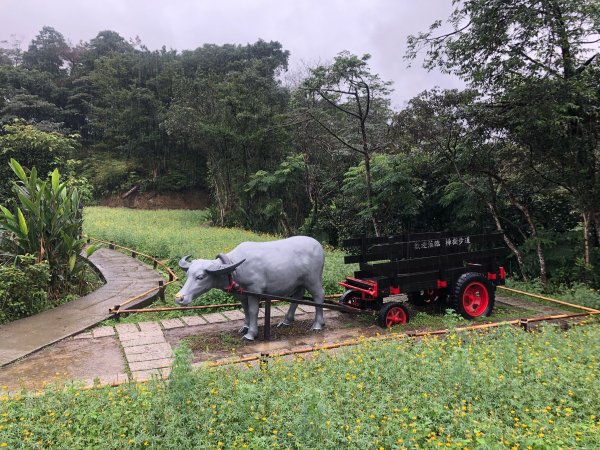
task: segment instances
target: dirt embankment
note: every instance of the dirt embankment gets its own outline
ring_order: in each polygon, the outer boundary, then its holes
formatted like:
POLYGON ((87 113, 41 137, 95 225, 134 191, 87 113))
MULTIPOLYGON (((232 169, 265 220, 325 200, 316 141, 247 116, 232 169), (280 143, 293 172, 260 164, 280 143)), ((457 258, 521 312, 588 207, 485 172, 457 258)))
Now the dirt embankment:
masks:
POLYGON ((208 192, 201 190, 190 190, 186 191, 166 193, 151 192, 134 192, 128 195, 124 198, 125 193, 108 197, 100 200, 98 205, 113 207, 125 207, 137 209, 147 209, 151 210, 160 209, 206 209, 210 204, 208 192))

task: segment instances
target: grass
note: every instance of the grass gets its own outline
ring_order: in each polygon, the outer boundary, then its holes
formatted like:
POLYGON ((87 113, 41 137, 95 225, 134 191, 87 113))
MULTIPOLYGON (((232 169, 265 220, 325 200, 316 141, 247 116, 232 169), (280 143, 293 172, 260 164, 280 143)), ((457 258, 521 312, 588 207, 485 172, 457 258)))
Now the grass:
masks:
POLYGON ((47 392, 42 396, 0 397, 0 445, 10 448, 79 449, 196 449, 200 448, 245 449, 287 448, 294 449, 382 449, 424 448, 483 449, 510 448, 523 449, 570 448, 591 449, 600 447, 600 421, 598 404, 600 324, 577 326, 564 333, 550 326, 532 334, 508 327, 485 333, 454 333, 443 339, 432 337, 415 340, 365 344, 336 353, 319 353, 313 360, 272 361, 266 370, 236 368, 190 370, 188 349, 179 348, 170 382, 155 381, 147 385, 130 385, 86 391, 71 389, 47 392))
MULTIPOLYGON (((367 343, 333 353, 317 352, 311 360, 272 360, 265 370, 237 367, 191 370, 191 351, 185 346, 178 348, 170 380, 83 391, 71 387, 64 390, 49 389, 41 396, 23 392, 15 397, 0 391, 0 448, 87 449, 264 449, 271 448, 294 449, 393 449, 414 448, 493 449, 600 448, 600 406, 598 399, 600 380, 600 324, 596 321, 586 326, 576 326, 564 332, 550 325, 528 334, 514 327, 502 327, 483 333, 454 332, 446 337, 367 343)), ((265 240, 273 237, 232 230, 217 230, 203 227, 204 214, 196 212, 139 211, 86 208, 86 233, 167 258, 172 264, 183 254, 193 252, 195 257, 210 257, 232 248, 242 240, 265 240)), ((343 264, 340 252, 328 251, 327 283, 330 294, 339 288, 332 284, 354 269, 343 264)), ((441 328, 464 324, 456 314, 431 316, 420 313, 413 318, 412 326, 427 326, 437 319, 441 328)), ((513 313, 500 306, 494 313, 497 320, 513 313)), ((229 344, 227 336, 219 338, 229 344)))
MULTIPOLYGON (((591 288, 582 284, 574 284, 571 286, 566 286, 562 285, 558 286, 554 285, 544 286, 540 281, 524 282, 513 280, 507 280, 507 287, 508 287, 561 300, 572 304, 585 306, 589 308, 600 309, 600 291, 591 288)), ((511 292, 502 290, 497 292, 501 295, 524 299, 536 303, 553 306, 575 312, 581 312, 581 310, 556 304, 511 292)))
MULTIPOLYGON (((84 232, 93 237, 109 240, 144 253, 158 257, 167 262, 170 267, 175 268, 181 280, 185 278, 185 273, 178 268, 177 263, 182 256, 192 254, 194 258, 214 259, 218 253, 228 252, 244 241, 265 241, 280 238, 273 235, 259 234, 239 229, 209 227, 206 223, 206 215, 205 211, 169 210, 147 211, 122 208, 86 207, 84 211, 84 232)), ((340 293, 344 291, 337 283, 355 271, 354 265, 345 265, 343 261, 344 252, 327 248, 323 281, 326 294, 340 293)), ((212 290, 196 300, 194 304, 220 304, 234 301, 232 297, 220 291, 212 290)), ((183 312, 174 312, 127 316, 120 320, 127 322, 154 320, 182 316, 183 312)), ((166 304, 157 303, 153 306, 175 306, 173 299, 182 283, 169 286, 166 291, 166 304)))

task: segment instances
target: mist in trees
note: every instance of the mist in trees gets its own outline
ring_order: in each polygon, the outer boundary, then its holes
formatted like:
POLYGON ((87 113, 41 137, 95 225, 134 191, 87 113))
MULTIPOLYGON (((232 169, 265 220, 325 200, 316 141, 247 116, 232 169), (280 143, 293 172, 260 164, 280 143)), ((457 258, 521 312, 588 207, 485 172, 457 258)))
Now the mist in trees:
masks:
MULTIPOLYGON (((600 55, 600 6, 590 0, 489 1, 471 0, 457 2, 443 34, 440 20, 428 30, 409 38, 407 60, 425 56, 425 67, 458 74, 468 85, 466 91, 431 89, 410 100, 402 110, 392 110, 389 99, 393 84, 380 78, 369 66, 369 56, 342 51, 328 62, 310 67, 293 84, 283 85, 281 74, 287 70, 289 54, 278 42, 259 41, 245 45, 203 45, 193 50, 150 50, 138 41, 129 41, 112 31, 102 31, 91 41, 72 45, 56 30, 45 26, 23 52, 18 45, 5 43, 0 51, 0 117, 7 142, 21 143, 36 132, 67 136, 78 141, 67 157, 81 163, 80 177, 89 179, 96 198, 126 191, 136 185, 141 190, 170 191, 197 189, 211 193, 211 221, 222 226, 237 226, 287 235, 305 233, 335 245, 344 237, 360 234, 397 234, 410 232, 456 230, 472 231, 499 230, 511 252, 507 264, 517 276, 568 283, 578 280, 598 286, 600 257, 600 55)), ((46 171, 66 162, 45 157, 39 161, 46 171)))

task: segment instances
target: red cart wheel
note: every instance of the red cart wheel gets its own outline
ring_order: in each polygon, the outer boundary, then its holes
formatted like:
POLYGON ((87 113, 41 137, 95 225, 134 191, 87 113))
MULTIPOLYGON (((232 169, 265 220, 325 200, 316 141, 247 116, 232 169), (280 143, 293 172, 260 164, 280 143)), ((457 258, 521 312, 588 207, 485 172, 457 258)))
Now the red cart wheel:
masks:
POLYGON ((397 302, 392 302, 384 304, 379 313, 378 320, 378 325, 384 328, 390 328, 393 326, 400 324, 406 324, 409 320, 409 316, 408 311, 405 306, 401 303, 397 302))
POLYGON ((457 311, 467 319, 472 319, 482 316, 489 316, 492 310, 494 302, 494 292, 487 279, 483 274, 474 272, 464 274, 458 279, 454 291, 454 306, 457 311))

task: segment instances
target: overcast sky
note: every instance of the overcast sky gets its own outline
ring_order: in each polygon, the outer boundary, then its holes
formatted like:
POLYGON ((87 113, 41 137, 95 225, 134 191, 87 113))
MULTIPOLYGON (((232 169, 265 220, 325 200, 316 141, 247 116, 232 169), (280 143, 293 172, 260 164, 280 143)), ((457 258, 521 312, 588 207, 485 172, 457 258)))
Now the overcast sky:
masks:
POLYGON ((304 65, 330 61, 340 51, 346 50, 359 55, 371 53, 371 68, 383 78, 394 82, 393 104, 397 109, 417 93, 437 85, 443 88, 461 87, 462 83, 454 77, 435 72, 428 73, 416 62, 411 69, 403 59, 407 36, 427 29, 434 20, 447 18, 451 10, 451 0, 194 0, 0 0, 0 40, 21 39, 23 50, 45 24, 54 27, 72 44, 92 39, 101 30, 114 30, 127 39, 138 37, 151 50, 164 46, 179 50, 196 48, 205 43, 222 44, 226 43, 243 44, 252 43, 259 39, 279 41, 290 53, 290 72, 295 72, 304 65))

